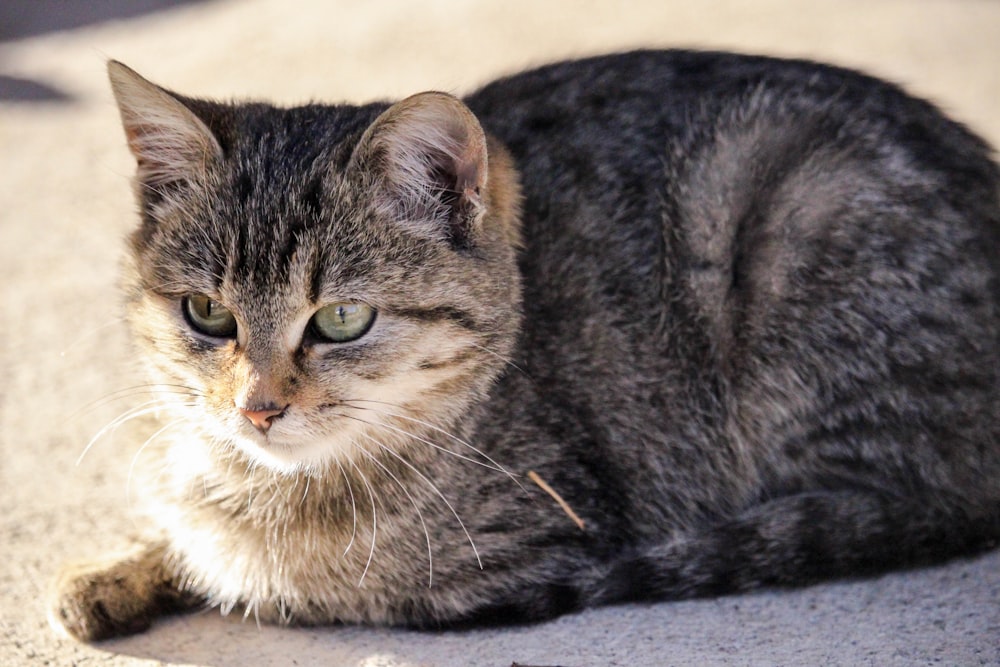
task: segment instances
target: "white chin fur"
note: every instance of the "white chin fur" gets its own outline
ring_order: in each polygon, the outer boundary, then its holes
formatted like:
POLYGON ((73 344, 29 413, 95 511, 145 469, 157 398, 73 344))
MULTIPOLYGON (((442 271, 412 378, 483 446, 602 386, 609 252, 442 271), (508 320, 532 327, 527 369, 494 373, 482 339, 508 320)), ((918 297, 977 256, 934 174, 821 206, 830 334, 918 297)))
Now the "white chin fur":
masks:
POLYGON ((317 469, 348 454, 348 449, 340 443, 331 442, 323 438, 299 441, 289 444, 276 437, 266 438, 248 438, 238 437, 234 441, 238 448, 255 463, 279 473, 290 474, 317 469))
MULTIPOLYGON (((218 443, 227 443, 239 451, 254 465, 283 474, 292 474, 317 470, 325 467, 335 460, 342 460, 353 453, 354 448, 348 433, 340 433, 335 437, 315 433, 306 425, 295 421, 294 417, 275 424, 265 437, 252 428, 242 417, 219 421, 209 414, 202 422, 209 422, 211 439, 218 443)), ((355 425, 351 424, 344 430, 349 430, 355 425)))

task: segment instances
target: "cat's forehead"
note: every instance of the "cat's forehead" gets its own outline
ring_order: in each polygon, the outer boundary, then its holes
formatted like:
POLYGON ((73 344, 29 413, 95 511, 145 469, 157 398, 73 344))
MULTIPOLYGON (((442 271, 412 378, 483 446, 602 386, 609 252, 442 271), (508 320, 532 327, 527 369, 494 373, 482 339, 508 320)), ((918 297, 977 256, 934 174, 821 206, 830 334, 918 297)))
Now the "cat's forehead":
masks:
MULTIPOLYGON (((267 104, 250 103, 246 104, 217 105, 213 104, 196 108, 200 117, 204 118, 220 145, 227 160, 239 160, 248 156, 251 160, 261 157, 284 164, 296 164, 299 169, 321 155, 335 155, 342 149, 346 153, 340 156, 340 164, 345 163, 351 150, 365 130, 385 108, 386 104, 373 104, 361 106, 311 104, 293 107, 280 107, 267 104)), ((264 172, 274 164, 265 162, 253 165, 264 172)))
POLYGON ((233 228, 225 244, 228 248, 218 278, 218 289, 235 301, 251 302, 272 301, 320 303, 336 292, 342 297, 360 298, 372 286, 371 276, 379 274, 383 263, 375 246, 365 247, 359 242, 363 235, 350 225, 318 222, 307 225, 297 225, 293 217, 283 218, 279 216, 265 224, 250 223, 233 228))
POLYGON ((322 195, 287 193, 269 198, 260 191, 243 199, 233 197, 184 216, 164 230, 153 247, 142 256, 160 267, 160 281, 183 286, 182 291, 224 295, 233 303, 285 302, 289 305, 347 299, 376 301, 380 292, 419 289, 420 276, 433 271, 440 257, 434 246, 383 223, 365 204, 363 193, 350 192, 350 186, 331 178, 323 186, 322 195), (307 204, 303 198, 316 197, 307 204))
MULTIPOLYGON (((219 126, 226 155, 206 180, 207 188, 176 201, 176 210, 168 210, 161 219, 152 221, 152 252, 189 263, 192 276, 243 286, 300 283, 311 274, 331 275, 330 267, 353 267, 344 274, 357 273, 360 266, 370 265, 377 258, 382 235, 373 228, 372 216, 366 211, 366 198, 346 178, 343 170, 358 132, 364 129, 367 118, 354 119, 347 109, 346 120, 307 108, 282 110, 271 108, 246 110, 238 120, 229 120, 219 126)), ((313 293, 320 289, 317 278, 311 281, 313 293)))
POLYGON ((140 261, 158 266, 149 284, 170 284, 174 297, 193 292, 226 296, 231 305, 261 303, 316 304, 345 298, 373 302, 386 293, 409 295, 440 281, 442 264, 450 248, 440 231, 420 233, 420 225, 400 224, 400 216, 428 214, 426 210, 391 210, 376 196, 382 165, 370 155, 358 160, 356 153, 370 128, 388 105, 376 104, 363 107, 308 106, 284 109, 263 105, 220 105, 195 101, 188 102, 218 141, 214 158, 202 166, 186 164, 185 184, 155 205, 163 208, 149 217, 136 237, 140 261))

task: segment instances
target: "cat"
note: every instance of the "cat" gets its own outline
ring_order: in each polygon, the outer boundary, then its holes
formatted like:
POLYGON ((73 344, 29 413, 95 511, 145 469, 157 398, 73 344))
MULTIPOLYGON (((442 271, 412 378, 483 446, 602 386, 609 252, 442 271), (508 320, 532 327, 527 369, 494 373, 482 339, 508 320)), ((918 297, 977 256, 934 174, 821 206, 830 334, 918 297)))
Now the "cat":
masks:
POLYGON ((993 547, 1000 536, 1000 173, 985 142, 900 88, 856 72, 811 62, 693 51, 636 51, 550 65, 493 82, 463 100, 434 91, 389 104, 280 107, 187 98, 152 84, 122 64, 109 62, 110 80, 136 167, 140 222, 130 241, 124 281, 127 318, 169 420, 138 457, 151 471, 140 492, 149 506, 149 530, 129 553, 63 570, 50 612, 56 625, 83 641, 142 631, 160 614, 201 606, 237 609, 268 622, 310 624, 341 622, 436 627, 542 620, 586 606, 734 593, 764 586, 792 586, 931 563, 993 547))

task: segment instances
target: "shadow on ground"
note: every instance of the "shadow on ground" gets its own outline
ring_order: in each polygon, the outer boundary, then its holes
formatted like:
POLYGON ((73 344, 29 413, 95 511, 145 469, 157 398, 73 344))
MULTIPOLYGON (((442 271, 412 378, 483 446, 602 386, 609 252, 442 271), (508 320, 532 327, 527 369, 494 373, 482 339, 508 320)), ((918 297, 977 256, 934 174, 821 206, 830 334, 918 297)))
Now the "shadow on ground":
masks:
MULTIPOLYGON (((9 0, 0 4, 0 44, 11 42, 52 32, 69 30, 109 21, 126 19, 206 0, 90 0, 86 2, 59 0, 9 0)), ((73 96, 52 84, 27 78, 6 75, 0 72, 0 103, 48 103, 63 104, 73 102, 73 96)))

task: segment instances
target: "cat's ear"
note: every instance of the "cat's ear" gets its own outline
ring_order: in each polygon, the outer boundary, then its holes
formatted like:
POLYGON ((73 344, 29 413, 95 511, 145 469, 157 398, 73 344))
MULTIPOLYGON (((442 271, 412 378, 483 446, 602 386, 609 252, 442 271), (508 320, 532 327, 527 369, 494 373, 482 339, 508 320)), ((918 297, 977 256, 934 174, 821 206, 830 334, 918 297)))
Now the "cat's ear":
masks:
POLYGON ((126 66, 116 61, 108 61, 108 73, 112 89, 119 108, 129 148, 137 160, 139 182, 155 191, 169 184, 190 182, 203 174, 207 164, 223 154, 220 146, 212 131, 178 97, 148 81, 126 66))
POLYGON ((432 237, 447 240, 457 247, 474 245, 474 238, 484 210, 484 196, 487 179, 487 153, 485 133, 472 112, 459 99, 444 93, 428 92, 412 96, 392 106, 376 119, 361 139, 351 161, 376 176, 377 183, 374 194, 381 209, 416 231, 432 237))

